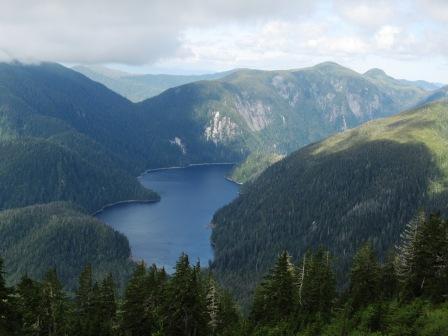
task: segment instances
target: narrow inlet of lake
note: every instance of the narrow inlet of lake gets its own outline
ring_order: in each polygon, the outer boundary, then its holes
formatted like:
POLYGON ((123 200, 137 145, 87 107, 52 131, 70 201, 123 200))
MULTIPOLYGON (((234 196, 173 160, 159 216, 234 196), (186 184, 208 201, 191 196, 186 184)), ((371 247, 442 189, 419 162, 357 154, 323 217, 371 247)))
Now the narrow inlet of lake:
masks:
POLYGON ((156 203, 139 203, 121 204, 110 207, 97 214, 98 218, 128 237, 134 261, 143 260, 149 265, 154 263, 159 266, 164 266, 168 272, 171 272, 179 256, 183 252, 187 253, 193 263, 199 260, 205 267, 213 257, 210 241, 211 229, 209 225, 215 211, 232 201, 238 195, 239 185, 224 179, 231 170, 233 165, 221 164, 223 165, 201 165, 179 168, 160 170, 147 173, 139 178, 140 182, 146 187, 156 191, 161 195, 161 201, 156 203))

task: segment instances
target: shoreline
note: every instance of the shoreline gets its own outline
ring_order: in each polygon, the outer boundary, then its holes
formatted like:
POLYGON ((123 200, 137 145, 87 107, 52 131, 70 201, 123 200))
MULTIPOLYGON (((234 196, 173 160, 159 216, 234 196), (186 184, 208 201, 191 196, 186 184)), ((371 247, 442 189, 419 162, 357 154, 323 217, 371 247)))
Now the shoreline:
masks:
POLYGON ((182 169, 198 166, 204 166, 225 165, 235 165, 238 163, 234 162, 224 162, 212 163, 214 162, 209 163, 205 162, 207 163, 193 163, 182 166, 172 166, 168 167, 152 168, 144 171, 144 172, 137 176, 137 178, 143 177, 143 175, 153 172, 164 171, 162 170, 182 169))
POLYGON ((244 183, 238 182, 235 180, 234 180, 230 177, 227 176, 224 178, 228 181, 238 185, 238 186, 242 186, 243 184, 244 183))
POLYGON ((153 199, 151 200, 129 200, 119 201, 112 203, 107 204, 98 210, 92 213, 91 216, 95 216, 108 208, 119 205, 126 204, 136 204, 140 203, 143 204, 152 203, 156 203, 160 201, 160 199, 153 199))
MULTIPOLYGON (((194 163, 183 166, 176 166, 156 168, 146 170, 135 178, 138 180, 143 177, 143 176, 152 172, 157 172, 165 170, 179 169, 183 169, 191 167, 200 166, 228 165, 235 165, 238 163, 232 162, 223 162, 215 163, 194 163)), ((125 204, 142 203, 140 204, 155 203, 160 202, 161 198, 157 199, 147 200, 125 200, 107 204, 92 213, 91 216, 95 216, 108 208, 118 205, 125 204)), ((233 180, 227 176, 223 177, 228 181, 240 186, 243 184, 233 180)))

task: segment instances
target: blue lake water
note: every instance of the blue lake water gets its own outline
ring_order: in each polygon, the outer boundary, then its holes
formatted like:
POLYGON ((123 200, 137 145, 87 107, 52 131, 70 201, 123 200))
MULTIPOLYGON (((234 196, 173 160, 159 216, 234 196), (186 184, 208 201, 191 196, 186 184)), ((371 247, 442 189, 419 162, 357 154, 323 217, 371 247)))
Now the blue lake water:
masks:
POLYGON ((183 168, 169 169, 150 172, 138 178, 144 186, 156 191, 161 195, 161 202, 141 204, 142 203, 121 204, 110 207, 99 213, 97 217, 128 237, 130 243, 132 254, 134 260, 144 260, 149 264, 154 263, 171 271, 182 251, 188 254, 192 263, 199 259, 205 267, 213 257, 210 241, 211 229, 209 225, 215 211, 232 201, 238 194, 239 186, 225 179, 226 175, 231 171, 233 165, 202 165, 183 168))

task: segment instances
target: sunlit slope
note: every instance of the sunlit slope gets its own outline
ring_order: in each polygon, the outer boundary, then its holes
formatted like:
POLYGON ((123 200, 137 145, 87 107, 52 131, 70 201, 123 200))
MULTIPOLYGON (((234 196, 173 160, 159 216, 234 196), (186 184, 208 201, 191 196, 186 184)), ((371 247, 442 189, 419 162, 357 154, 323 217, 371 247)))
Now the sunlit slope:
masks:
POLYGON ((338 256, 337 263, 340 277, 345 278, 349 259, 357 248, 367 240, 371 240, 378 251, 383 254, 395 244, 403 227, 420 208, 439 210, 446 213, 448 209, 448 103, 437 103, 384 119, 370 122, 362 126, 331 137, 321 142, 305 147, 269 168, 255 181, 244 188, 239 198, 216 214, 213 220, 214 228, 212 239, 215 249, 215 260, 214 267, 224 283, 237 292, 247 295, 250 291, 254 280, 263 274, 281 250, 286 249, 296 258, 301 256, 306 249, 322 245, 327 246, 338 256))

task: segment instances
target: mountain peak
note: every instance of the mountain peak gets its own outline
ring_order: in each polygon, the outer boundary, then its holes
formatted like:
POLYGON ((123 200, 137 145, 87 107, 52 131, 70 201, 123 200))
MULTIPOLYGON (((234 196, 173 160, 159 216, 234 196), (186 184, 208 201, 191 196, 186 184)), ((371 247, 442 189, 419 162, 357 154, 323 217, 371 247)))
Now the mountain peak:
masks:
POLYGON ((350 74, 352 75, 357 73, 351 69, 334 62, 329 61, 327 62, 320 63, 312 67, 311 69, 315 69, 327 72, 336 73, 341 73, 350 74))
POLYGON ((315 65, 314 68, 318 68, 335 69, 345 69, 345 67, 344 67, 339 64, 335 62, 329 61, 325 62, 323 62, 315 65))
POLYGON ((388 77, 388 75, 381 69, 377 68, 373 68, 364 73, 364 76, 373 77, 388 77))

